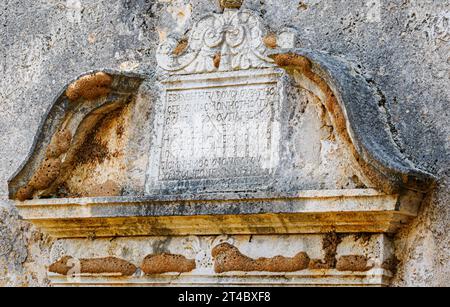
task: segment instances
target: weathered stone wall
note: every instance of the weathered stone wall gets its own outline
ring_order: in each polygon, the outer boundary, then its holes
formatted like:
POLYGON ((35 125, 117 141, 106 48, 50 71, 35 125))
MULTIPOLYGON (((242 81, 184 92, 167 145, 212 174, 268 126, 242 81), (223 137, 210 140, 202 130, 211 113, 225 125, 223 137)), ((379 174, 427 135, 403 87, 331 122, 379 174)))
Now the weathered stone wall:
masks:
MULTIPOLYGON (((396 237, 397 258, 400 262, 392 285, 449 285, 450 268, 449 255, 449 161, 450 129, 448 124, 450 92, 448 85, 450 76, 450 9, 446 0, 364 0, 331 1, 327 0, 247 0, 244 5, 258 12, 274 30, 292 26, 298 33, 298 45, 339 55, 361 65, 361 69, 380 87, 386 97, 384 105, 390 121, 390 128, 399 147, 416 165, 435 174, 439 179, 438 187, 427 199, 418 218, 396 237)), ((0 115, 0 197, 5 200, 0 202, 0 285, 46 285, 45 266, 50 263, 49 249, 51 241, 20 220, 15 210, 7 200, 7 180, 25 159, 41 120, 56 94, 72 79, 89 70, 107 68, 139 72, 152 76, 155 65, 155 48, 168 33, 176 30, 181 37, 194 21, 207 12, 220 9, 215 0, 121 0, 105 1, 83 0, 43 0, 37 1, 5 0, 0 3, 1 44, 0 115)))

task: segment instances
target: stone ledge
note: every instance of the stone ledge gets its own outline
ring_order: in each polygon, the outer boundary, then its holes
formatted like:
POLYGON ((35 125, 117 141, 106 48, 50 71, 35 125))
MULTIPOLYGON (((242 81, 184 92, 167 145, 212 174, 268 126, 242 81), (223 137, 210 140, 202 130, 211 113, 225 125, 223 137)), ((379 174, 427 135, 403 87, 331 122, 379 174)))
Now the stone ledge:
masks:
POLYGON ((416 215, 421 200, 415 195, 400 196, 383 194, 369 189, 363 190, 306 191, 295 194, 283 195, 253 194, 180 196, 142 197, 121 197, 66 199, 44 199, 19 202, 16 205, 23 218, 32 222, 50 235, 59 238, 158 235, 281 234, 323 233, 333 231, 343 233, 379 233, 394 232, 416 215))
POLYGON ((308 270, 300 272, 290 273, 263 273, 254 272, 235 274, 237 273, 226 273, 218 275, 214 274, 187 274, 171 273, 148 277, 123 277, 108 275, 90 275, 86 274, 70 278, 56 274, 48 274, 53 286, 209 286, 213 285, 218 286, 305 286, 371 286, 376 287, 389 285, 389 279, 393 276, 390 272, 383 269, 373 269, 367 272, 340 272, 336 270, 308 270))

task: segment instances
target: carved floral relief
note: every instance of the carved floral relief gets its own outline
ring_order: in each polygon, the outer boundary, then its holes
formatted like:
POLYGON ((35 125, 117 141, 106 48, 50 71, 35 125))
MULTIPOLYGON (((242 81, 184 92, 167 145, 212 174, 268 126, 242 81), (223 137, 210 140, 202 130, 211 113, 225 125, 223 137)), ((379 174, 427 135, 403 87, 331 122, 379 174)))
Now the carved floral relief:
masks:
POLYGON ((268 33, 259 16, 250 11, 225 10, 223 14, 211 14, 207 15, 197 22, 191 33, 188 42, 179 41, 170 37, 158 48, 157 55, 158 64, 165 70, 175 73, 181 74, 202 73, 220 71, 243 70, 253 68, 265 68, 273 66, 273 60, 267 56, 269 49, 264 43, 264 36, 268 33), (186 48, 180 52, 180 45, 186 48))

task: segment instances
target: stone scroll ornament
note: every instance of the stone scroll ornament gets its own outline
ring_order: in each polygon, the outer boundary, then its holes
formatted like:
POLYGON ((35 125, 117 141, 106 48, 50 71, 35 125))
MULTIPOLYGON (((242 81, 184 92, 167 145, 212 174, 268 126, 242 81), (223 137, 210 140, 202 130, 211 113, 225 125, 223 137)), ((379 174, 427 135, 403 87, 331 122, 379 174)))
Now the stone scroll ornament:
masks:
MULTIPOLYGON (((267 39, 270 35, 259 16, 248 10, 236 10, 236 3, 241 1, 221 1, 226 10, 221 14, 209 14, 205 16, 196 23, 188 39, 178 40, 170 36, 165 42, 161 44, 157 52, 157 61, 161 68, 174 74, 194 74, 221 71, 244 70, 255 68, 266 68, 274 66, 274 61, 267 56, 271 48, 276 48, 276 42, 267 43, 267 39)), ((287 31, 279 35, 281 36, 294 37, 287 31)), ((280 47, 290 47, 288 44, 280 47)), ((280 41, 279 44, 287 44, 280 41)))

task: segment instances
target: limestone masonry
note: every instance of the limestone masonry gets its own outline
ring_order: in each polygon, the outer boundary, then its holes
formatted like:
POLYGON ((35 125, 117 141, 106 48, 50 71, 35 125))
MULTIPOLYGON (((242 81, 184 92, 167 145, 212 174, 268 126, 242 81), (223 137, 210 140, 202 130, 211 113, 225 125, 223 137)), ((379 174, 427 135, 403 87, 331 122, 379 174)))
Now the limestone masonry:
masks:
POLYGON ((2 26, 2 76, 0 87, 0 286, 137 286, 163 285, 329 286, 449 286, 449 148, 450 8, 446 1, 394 1, 192 0, 118 1, 62 0, 26 4, 7 1, 0 4, 2 26))

